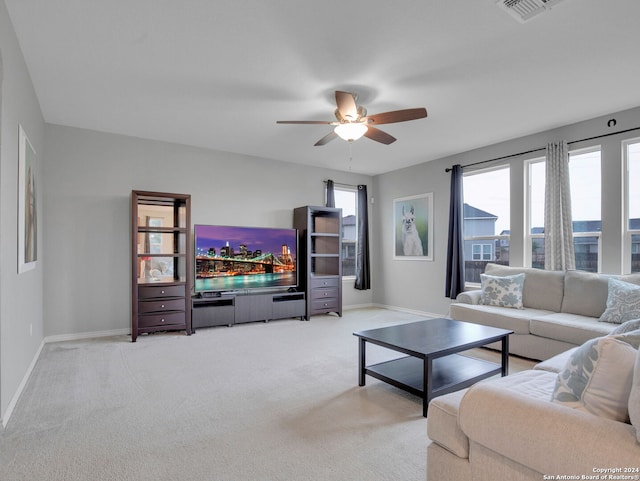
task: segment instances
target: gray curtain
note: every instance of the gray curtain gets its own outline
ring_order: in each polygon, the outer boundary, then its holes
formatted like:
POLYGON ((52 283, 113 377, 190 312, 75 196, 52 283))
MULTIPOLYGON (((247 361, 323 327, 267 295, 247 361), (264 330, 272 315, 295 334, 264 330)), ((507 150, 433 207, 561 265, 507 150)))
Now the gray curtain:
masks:
POLYGON ((464 252, 463 221, 463 183, 462 168, 460 164, 452 166, 451 177, 449 221, 446 278, 445 297, 455 299, 459 293, 463 292, 465 283, 464 252))
POLYGON ((356 275, 355 288, 359 290, 365 290, 370 289, 371 280, 370 279, 370 265, 368 215, 368 198, 366 185, 358 185, 357 200, 358 215, 357 218, 357 234, 356 275))
POLYGON ((335 199, 334 182, 331 180, 327 180, 326 183, 326 207, 331 207, 331 208, 335 207, 335 199))
POLYGON ((544 231, 545 259, 545 270, 568 270, 575 269, 575 256, 573 240, 570 186, 568 147, 566 141, 558 143, 548 143, 546 151, 545 182, 545 208, 544 231))

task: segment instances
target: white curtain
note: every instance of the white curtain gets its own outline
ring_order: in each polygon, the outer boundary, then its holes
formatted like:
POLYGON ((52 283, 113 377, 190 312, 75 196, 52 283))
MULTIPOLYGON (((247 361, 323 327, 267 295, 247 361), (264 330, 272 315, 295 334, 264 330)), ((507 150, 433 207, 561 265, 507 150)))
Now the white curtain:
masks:
POLYGON ((572 223, 568 149, 566 141, 558 143, 549 143, 546 150, 545 207, 544 233, 545 249, 545 270, 566 270, 575 269, 575 258, 572 223))

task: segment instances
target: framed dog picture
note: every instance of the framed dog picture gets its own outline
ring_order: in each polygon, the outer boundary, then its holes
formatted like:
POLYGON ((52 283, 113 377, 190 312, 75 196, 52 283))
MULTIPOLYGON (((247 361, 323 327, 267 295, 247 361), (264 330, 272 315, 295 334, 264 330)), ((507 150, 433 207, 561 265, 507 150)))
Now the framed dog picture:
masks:
POLYGON ((433 261, 433 193, 418 195, 400 198, 393 200, 394 240, 394 260, 420 260, 433 261))

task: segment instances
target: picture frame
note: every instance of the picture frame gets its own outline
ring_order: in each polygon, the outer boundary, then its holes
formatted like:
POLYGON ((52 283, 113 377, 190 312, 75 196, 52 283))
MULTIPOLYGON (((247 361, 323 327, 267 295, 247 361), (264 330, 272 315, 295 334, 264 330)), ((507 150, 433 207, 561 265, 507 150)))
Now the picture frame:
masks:
POLYGON ((393 260, 412 260, 433 261, 433 192, 393 199, 393 223, 394 227, 393 238, 393 260))
POLYGON ((37 234, 37 218, 36 163, 36 153, 23 128, 19 124, 18 193, 18 273, 24 273, 36 267, 38 257, 37 234))

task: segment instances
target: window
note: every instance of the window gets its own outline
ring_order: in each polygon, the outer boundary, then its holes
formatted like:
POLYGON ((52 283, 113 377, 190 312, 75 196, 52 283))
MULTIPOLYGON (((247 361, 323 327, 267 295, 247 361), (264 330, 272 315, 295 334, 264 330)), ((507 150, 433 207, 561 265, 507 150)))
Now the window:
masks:
POLYGON ((464 174, 463 180, 464 204, 463 222, 464 242, 465 276, 467 283, 480 283, 480 275, 484 270, 487 262, 492 262, 509 265, 510 201, 510 170, 508 166, 464 174))
POLYGON ((625 239, 624 272, 640 272, 640 139, 635 139, 623 144, 623 152, 626 163, 626 177, 625 181, 626 187, 626 228, 625 239))
POLYGON ((356 270, 357 232, 357 194, 356 190, 335 187, 334 191, 335 195, 335 203, 336 207, 341 208, 343 217, 342 220, 342 276, 355 276, 356 270))
MULTIPOLYGON (((576 269, 594 272, 599 272, 601 245, 600 247, 601 219, 601 161, 600 148, 569 152, 569 165, 574 245, 576 261, 576 269)), ((545 163, 543 158, 530 161, 528 165, 528 231, 529 260, 532 267, 544 269, 544 208, 545 186, 545 163)))
POLYGON ((476 261, 480 260, 484 260, 488 261, 492 260, 492 244, 472 244, 472 260, 476 261))
POLYGON ((529 214, 527 218, 528 224, 527 231, 529 234, 527 238, 530 256, 529 263, 531 267, 544 269, 544 214, 545 180, 545 158, 539 158, 533 160, 528 163, 528 200, 529 214))

